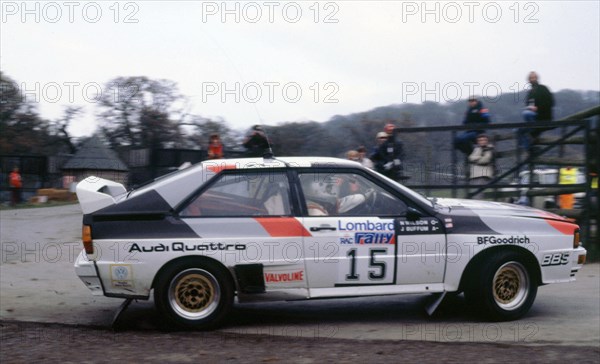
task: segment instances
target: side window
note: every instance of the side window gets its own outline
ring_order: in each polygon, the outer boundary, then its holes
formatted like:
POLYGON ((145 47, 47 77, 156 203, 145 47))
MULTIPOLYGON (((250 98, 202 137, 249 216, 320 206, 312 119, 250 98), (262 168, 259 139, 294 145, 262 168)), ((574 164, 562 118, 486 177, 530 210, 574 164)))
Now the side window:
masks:
POLYGON ((402 216, 406 214, 407 206, 403 201, 363 176, 358 174, 350 173, 300 173, 299 178, 305 199, 306 208, 309 216, 402 216))
POLYGON ((192 217, 196 216, 211 217, 236 216, 240 217, 247 216, 272 216, 291 215, 289 193, 289 185, 286 173, 267 171, 266 172, 244 173, 227 173, 220 176, 218 180, 194 199, 179 214, 184 217, 192 217))

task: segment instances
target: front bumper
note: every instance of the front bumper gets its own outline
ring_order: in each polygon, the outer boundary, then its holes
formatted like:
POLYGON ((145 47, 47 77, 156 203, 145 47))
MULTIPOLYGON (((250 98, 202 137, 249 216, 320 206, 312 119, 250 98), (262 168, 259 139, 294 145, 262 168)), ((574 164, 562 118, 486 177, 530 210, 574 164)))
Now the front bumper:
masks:
POLYGON ((573 250, 573 256, 571 270, 570 278, 574 280, 575 276, 575 275, 583 266, 586 260, 587 252, 587 250, 581 246, 573 250))
POLYGON ((83 251, 81 251, 75 262, 74 267, 76 273, 86 286, 91 290, 93 295, 101 296, 104 295, 100 279, 98 276, 96 268, 93 261, 88 260, 86 253, 83 251))

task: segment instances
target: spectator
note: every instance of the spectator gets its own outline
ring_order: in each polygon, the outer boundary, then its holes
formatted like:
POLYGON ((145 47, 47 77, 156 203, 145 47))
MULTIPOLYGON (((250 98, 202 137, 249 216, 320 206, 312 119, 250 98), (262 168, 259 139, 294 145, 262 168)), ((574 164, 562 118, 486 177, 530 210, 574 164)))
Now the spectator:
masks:
POLYGON ((351 151, 346 152, 346 159, 357 162, 359 162, 359 155, 358 151, 354 150, 349 150, 351 151))
MULTIPOLYGON (((470 185, 484 185, 489 183, 494 177, 494 146, 489 143, 489 137, 485 134, 480 134, 477 138, 477 145, 468 157, 470 165, 470 185)), ((473 198, 481 198, 480 193, 473 198)))
MULTIPOLYGON (((525 123, 544 122, 548 122, 553 120, 552 108, 555 104, 554 98, 551 92, 546 86, 539 84, 539 76, 533 71, 528 74, 528 80, 531 86, 526 98, 526 106, 522 113, 525 123)), ((539 128, 532 129, 528 128, 522 128, 518 130, 518 138, 519 146, 529 151, 532 144, 536 142, 540 134, 547 129, 539 128)))
POLYGON ((21 175, 17 166, 15 166, 12 171, 9 175, 9 185, 11 192, 11 206, 15 206, 17 204, 21 202, 22 179, 21 175))
MULTIPOLYGON (((377 171, 382 174, 394 180, 398 181, 406 178, 403 174, 403 170, 402 159, 404 158, 403 145, 401 141, 397 139, 394 132, 395 126, 390 123, 385 126, 384 130, 386 134, 386 139, 382 141, 377 150, 370 158, 373 162, 377 171)), ((378 135, 378 142, 379 140, 379 134, 378 135)))
POLYGON ((378 151, 381 145, 388 139, 388 135, 386 132, 382 131, 376 134, 376 144, 372 147, 371 152, 369 157, 372 161, 372 156, 375 155, 378 151))
POLYGON ((358 160, 363 166, 367 168, 372 169, 374 168, 373 162, 366 156, 367 152, 366 147, 360 145, 357 151, 359 155, 358 160))
MULTIPOLYGON (((482 102, 473 96, 468 99, 468 108, 465 114, 465 117, 463 121, 463 125, 467 125, 478 126, 485 125, 490 123, 489 113, 488 109, 484 108, 482 102)), ((477 136, 485 131, 478 129, 480 130, 469 130, 457 135, 454 141, 454 147, 462 152, 466 155, 470 155, 473 151, 473 144, 476 142, 477 136)))
POLYGON ((247 150, 247 155, 250 157, 263 157, 267 153, 268 153, 270 148, 269 143, 265 134, 261 127, 258 125, 254 125, 251 129, 249 134, 244 141, 243 145, 247 150))
POLYGON ((213 134, 210 136, 207 154, 207 158, 210 159, 222 159, 223 157, 223 145, 218 134, 213 134))

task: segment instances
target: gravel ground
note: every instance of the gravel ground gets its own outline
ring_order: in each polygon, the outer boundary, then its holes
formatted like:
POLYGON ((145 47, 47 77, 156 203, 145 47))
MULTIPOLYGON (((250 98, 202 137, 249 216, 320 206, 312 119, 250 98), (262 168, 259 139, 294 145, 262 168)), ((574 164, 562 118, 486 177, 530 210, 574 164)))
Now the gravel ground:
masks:
POLYGON ((303 337, 299 338, 262 335, 239 335, 217 332, 178 332, 140 331, 118 332, 90 327, 2 321, 0 325, 0 362, 4 364, 11 363, 52 362, 68 363, 127 362, 152 362, 187 363, 200 362, 263 363, 382 362, 391 363, 402 362, 437 363, 441 361, 453 363, 464 362, 490 363, 503 362, 551 363, 555 362, 600 363, 600 351, 599 347, 536 346, 472 343, 441 343, 437 342, 354 340, 303 337))

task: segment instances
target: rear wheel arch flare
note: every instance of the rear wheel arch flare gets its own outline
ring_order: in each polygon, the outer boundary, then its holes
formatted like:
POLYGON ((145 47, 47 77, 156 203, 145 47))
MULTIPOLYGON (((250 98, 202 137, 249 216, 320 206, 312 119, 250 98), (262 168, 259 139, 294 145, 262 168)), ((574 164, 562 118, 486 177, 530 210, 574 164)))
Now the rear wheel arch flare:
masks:
POLYGON ((216 264, 227 276, 232 287, 236 287, 234 279, 230 270, 218 260, 209 257, 196 255, 194 256, 190 256, 178 257, 171 260, 167 262, 158 270, 153 279, 151 288, 155 288, 156 283, 158 278, 168 269, 172 266, 185 263, 202 265, 203 262, 207 262, 210 264, 216 264))

